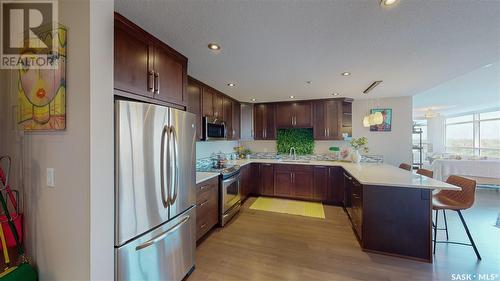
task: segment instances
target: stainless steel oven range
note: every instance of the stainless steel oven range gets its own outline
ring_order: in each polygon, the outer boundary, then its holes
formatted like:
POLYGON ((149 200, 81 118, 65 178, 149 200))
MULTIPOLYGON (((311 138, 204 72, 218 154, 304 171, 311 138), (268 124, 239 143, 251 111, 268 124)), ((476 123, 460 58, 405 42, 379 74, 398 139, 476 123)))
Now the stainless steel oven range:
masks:
POLYGON ((222 179, 220 186, 220 192, 221 196, 220 203, 220 217, 219 222, 222 227, 239 211, 241 206, 240 185, 240 166, 232 166, 221 171, 222 179))

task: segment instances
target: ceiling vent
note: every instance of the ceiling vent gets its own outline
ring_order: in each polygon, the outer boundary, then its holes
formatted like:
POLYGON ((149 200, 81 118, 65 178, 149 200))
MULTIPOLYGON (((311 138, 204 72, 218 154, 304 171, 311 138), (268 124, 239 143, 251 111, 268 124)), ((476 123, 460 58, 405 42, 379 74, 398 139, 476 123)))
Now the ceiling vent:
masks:
POLYGON ((384 81, 380 80, 378 81, 374 81, 368 88, 363 91, 364 94, 367 94, 377 86, 384 81))

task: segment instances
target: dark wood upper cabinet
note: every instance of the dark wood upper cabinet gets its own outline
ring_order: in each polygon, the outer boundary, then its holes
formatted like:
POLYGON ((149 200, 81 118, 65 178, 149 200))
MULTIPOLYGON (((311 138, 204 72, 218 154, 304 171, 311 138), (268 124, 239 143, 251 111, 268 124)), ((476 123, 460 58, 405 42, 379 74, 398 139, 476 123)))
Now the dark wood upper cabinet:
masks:
POLYGON ((121 16, 115 13, 114 30, 114 88, 118 90, 151 98, 153 97, 153 81, 152 77, 153 73, 154 48, 152 45, 152 40, 140 29, 121 16))
POLYGON ((222 94, 215 92, 212 97, 213 103, 213 117, 215 117, 223 119, 224 117, 224 97, 222 94))
POLYGON ((323 140, 327 139, 327 126, 326 107, 324 101, 320 100, 313 102, 314 122, 313 133, 315 141, 316 140, 323 140))
POLYGON ((213 110, 213 98, 214 94, 212 90, 207 88, 204 88, 202 96, 202 117, 206 116, 210 116, 211 117, 214 115, 213 110))
POLYGON ((342 116, 342 101, 338 100, 319 100, 313 102, 314 114, 314 138, 317 140, 338 140, 342 139, 341 130, 342 122, 341 124, 342 116))
POLYGON ((308 128, 313 127, 312 116, 312 103, 309 101, 300 101, 298 102, 294 102, 278 103, 276 107, 276 126, 279 128, 308 128))
POLYGON ((259 140, 271 140, 276 139, 275 111, 275 104, 256 104, 254 107, 254 139, 259 140))
POLYGON ((143 97, 149 98, 145 101, 157 100, 163 102, 184 106, 186 105, 187 71, 187 58, 182 55, 119 14, 115 13, 114 28, 114 80, 115 94, 140 99, 143 97))
POLYGON ((233 126, 232 121, 233 117, 232 108, 233 110, 232 102, 233 104, 232 99, 231 99, 227 97, 223 97, 223 112, 222 116, 221 116, 225 123, 226 123, 227 137, 228 141, 233 139, 233 126))
POLYGON ((197 132, 197 138, 199 141, 202 137, 202 99, 203 85, 202 85, 193 79, 188 79, 187 94, 187 106, 186 110, 196 115, 197 116, 196 120, 197 132))
POLYGON ((260 172, 261 188, 261 192, 259 192, 263 195, 272 196, 274 195, 274 168, 272 164, 260 164, 260 172))
POLYGON ((350 101, 343 101, 341 106, 342 110, 341 115, 342 116, 339 122, 341 122, 340 130, 340 137, 344 133, 348 135, 348 136, 352 136, 352 100, 350 101))
POLYGON ((155 44, 154 69, 154 74, 157 80, 156 83, 156 87, 155 98, 166 102, 170 102, 178 104, 186 104, 185 90, 187 83, 187 59, 183 59, 171 49, 160 41, 155 44))

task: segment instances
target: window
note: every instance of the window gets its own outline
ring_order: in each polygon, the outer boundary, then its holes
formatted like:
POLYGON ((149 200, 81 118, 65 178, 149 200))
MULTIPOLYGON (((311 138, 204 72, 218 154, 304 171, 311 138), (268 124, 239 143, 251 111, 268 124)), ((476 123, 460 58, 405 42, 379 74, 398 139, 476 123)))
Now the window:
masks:
POLYGON ((454 154, 496 157, 500 157, 500 111, 493 111, 491 112, 478 113, 448 118, 446 120, 446 152, 454 154))

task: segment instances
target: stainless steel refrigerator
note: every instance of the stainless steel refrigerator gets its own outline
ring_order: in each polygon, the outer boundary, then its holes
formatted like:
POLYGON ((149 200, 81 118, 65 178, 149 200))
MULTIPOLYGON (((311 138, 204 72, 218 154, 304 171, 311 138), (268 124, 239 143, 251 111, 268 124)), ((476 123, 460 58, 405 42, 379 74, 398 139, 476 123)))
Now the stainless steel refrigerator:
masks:
POLYGON ((196 243, 196 209, 195 154, 195 115, 176 109, 139 102, 116 100, 115 105, 115 256, 115 280, 181 280, 193 269, 196 243))

